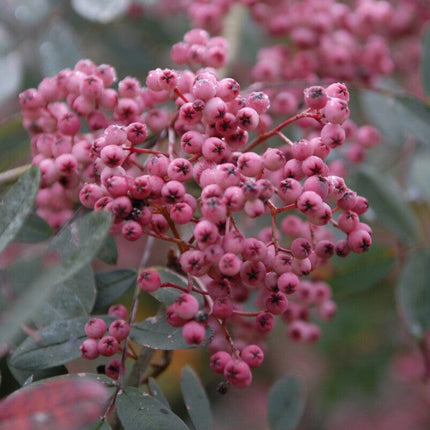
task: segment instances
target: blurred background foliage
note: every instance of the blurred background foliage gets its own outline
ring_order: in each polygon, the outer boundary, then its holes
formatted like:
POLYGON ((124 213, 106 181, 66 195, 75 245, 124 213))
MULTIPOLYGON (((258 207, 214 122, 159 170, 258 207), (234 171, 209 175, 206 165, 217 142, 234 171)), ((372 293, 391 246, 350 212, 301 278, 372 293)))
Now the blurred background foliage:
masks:
MULTIPOLYGON (((329 278, 339 308, 335 319, 323 325, 321 342, 314 346, 295 345, 287 340, 284 328, 277 328, 270 341, 268 358, 256 375, 256 380, 251 388, 222 397, 216 393, 217 378, 207 368, 207 354, 202 351, 176 351, 168 371, 159 380, 173 404, 178 392, 179 371, 190 361, 203 377, 212 403, 216 429, 230 429, 240 424, 250 430, 263 428, 266 421, 265 397, 274 380, 280 375, 288 373, 300 375, 307 392, 306 408, 300 428, 310 430, 336 430, 348 423, 348 429, 389 428, 381 417, 389 411, 399 423, 409 423, 402 429, 423 430, 430 428, 429 400, 430 386, 423 378, 425 371, 421 350, 426 348, 426 333, 430 325, 430 260, 427 241, 430 236, 429 208, 430 144, 430 111, 425 99, 407 95, 395 80, 386 80, 378 91, 354 88, 352 115, 363 123, 371 122, 382 131, 383 143, 374 149, 366 166, 352 171, 348 183, 369 199, 372 208, 366 219, 374 229, 374 245, 368 253, 335 260, 333 268, 320 276, 329 278), (410 410, 410 422, 398 413, 407 406, 410 410)), ((154 1, 109 0, 1 0, 0 33, 0 172, 31 161, 29 139, 21 124, 17 96, 23 89, 37 86, 42 78, 74 65, 80 58, 90 58, 96 63, 113 64, 120 79, 130 74, 144 82, 148 69, 170 66, 169 49, 190 27, 187 16, 179 14, 162 17, 152 10, 154 1)), ((265 35, 242 13, 240 22, 232 22, 225 35, 240 33, 238 53, 231 64, 231 72, 239 74, 253 62, 258 47, 266 44, 265 35)), ((423 38, 424 50, 422 70, 424 88, 430 98, 430 30, 423 38)), ((19 385, 8 372, 6 360, 1 360, 2 381, 0 393, 3 397, 19 385)), ((89 364, 78 361, 69 366, 69 371, 82 371, 89 364)), ((142 319, 153 310, 150 304, 139 315, 142 319)), ((132 299, 127 292, 120 300, 126 304, 132 299)), ((2 267, 8 264, 7 258, 1 258, 2 267)), ((174 408, 180 409, 184 406, 178 401, 174 408)), ((161 264, 154 255, 153 264, 161 264)))

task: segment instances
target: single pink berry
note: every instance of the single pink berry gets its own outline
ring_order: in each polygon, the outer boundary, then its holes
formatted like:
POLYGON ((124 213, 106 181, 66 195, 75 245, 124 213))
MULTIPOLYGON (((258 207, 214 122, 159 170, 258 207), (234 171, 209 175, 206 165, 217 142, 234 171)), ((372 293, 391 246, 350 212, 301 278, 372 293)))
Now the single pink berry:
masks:
POLYGON ((228 381, 238 388, 244 388, 247 386, 249 386, 252 380, 252 374, 249 365, 245 361, 231 358, 229 362, 225 365, 224 370, 224 375, 228 381))
POLYGON ((223 296, 215 298, 213 305, 213 314, 215 318, 225 319, 226 318, 230 317, 233 313, 233 305, 230 299, 226 296, 223 296))
POLYGON ((267 311, 273 314, 280 314, 284 312, 285 312, 288 307, 288 301, 284 294, 279 292, 276 292, 271 294, 266 298, 265 303, 265 304, 267 311))
POLYGON ((104 336, 99 340, 98 345, 98 351, 101 355, 106 356, 111 356, 115 354, 119 349, 119 346, 118 341, 115 337, 111 336, 104 336))
POLYGON ((175 306, 175 311, 178 316, 183 319, 187 320, 193 318, 199 308, 199 303, 197 299, 193 295, 185 293, 177 297, 174 302, 175 306))
POLYGON ((99 355, 98 347, 98 343, 96 339, 91 338, 89 339, 84 340, 80 347, 81 356, 86 359, 92 360, 97 358, 99 355))
POLYGON ((105 321, 99 318, 91 318, 85 325, 85 332, 86 334, 89 338, 98 339, 102 338, 106 332, 107 328, 105 321))
POLYGON ((193 320, 186 323, 185 324, 182 329, 182 334, 186 343, 191 345, 195 344, 196 345, 201 344, 204 339, 206 330, 203 324, 193 320))
POLYGON ((304 99, 305 103, 309 108, 314 109, 322 109, 326 104, 328 99, 326 91, 323 87, 319 86, 312 86, 304 90, 304 99))
POLYGON ((225 351, 219 351, 215 353, 210 357, 210 359, 209 364, 212 370, 217 373, 222 374, 224 373, 224 369, 226 365, 231 359, 231 355, 225 351))
POLYGON ((251 368, 255 368, 260 366, 264 360, 264 353, 260 347, 256 345, 252 344, 245 347, 241 352, 241 357, 244 362, 248 364, 251 368))
POLYGON ((154 292, 160 287, 161 283, 161 278, 158 272, 154 269, 146 269, 141 271, 138 276, 137 281, 138 284, 143 291, 150 292, 154 292))
POLYGON ((126 307, 124 305, 120 304, 114 304, 116 305, 111 305, 108 310, 108 315, 123 319, 123 320, 127 320, 128 316, 128 311, 126 307))
POLYGON ((109 327, 109 334, 118 340, 119 342, 127 338, 128 335, 130 331, 130 327, 128 323, 124 320, 120 319, 117 320, 112 322, 109 327))
POLYGON ((120 374, 121 366, 121 359, 118 358, 114 358, 109 360, 105 366, 105 374, 109 377, 114 380, 117 380, 120 374))

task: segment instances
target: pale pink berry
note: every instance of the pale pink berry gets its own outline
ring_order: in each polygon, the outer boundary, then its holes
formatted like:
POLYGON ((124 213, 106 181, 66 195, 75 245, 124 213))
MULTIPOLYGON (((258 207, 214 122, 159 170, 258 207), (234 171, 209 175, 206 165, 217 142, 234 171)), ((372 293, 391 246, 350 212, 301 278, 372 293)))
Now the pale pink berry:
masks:
POLYGON ((362 253, 368 251, 368 250, 372 243, 372 239, 370 234, 365 230, 360 229, 356 229, 349 233, 347 240, 348 246, 350 250, 356 253, 362 253))
POLYGON ((86 334, 89 338, 98 339, 103 337, 107 330, 107 326, 104 320, 103 320, 99 318, 92 318, 86 323, 85 328, 85 332, 86 334))
POLYGON ((71 113, 67 113, 60 118, 58 122, 58 130, 62 133, 66 135, 74 135, 78 133, 81 125, 79 117, 74 113, 69 112, 71 113))
POLYGON ((322 109, 326 104, 328 99, 326 90, 320 86, 312 86, 304 90, 304 99, 305 103, 309 108, 314 109, 322 109))
POLYGON ((212 370, 217 373, 222 374, 224 373, 224 369, 226 365, 231 359, 231 355, 225 351, 219 351, 215 353, 210 357, 210 359, 209 364, 212 370))
POLYGON ((122 224, 121 233, 122 234, 124 238, 130 241, 135 241, 139 239, 142 235, 143 233, 142 225, 138 222, 133 220, 128 220, 122 224))
POLYGON ((150 269, 145 269, 140 272, 137 279, 137 283, 143 291, 150 292, 155 292, 161 285, 161 278, 158 272, 154 269, 148 268, 150 269))
POLYGON ((119 346, 118 341, 115 337, 111 336, 104 336, 99 340, 98 345, 98 351, 101 355, 106 356, 111 356, 115 354, 119 349, 119 346))
POLYGON ((187 344, 193 345, 197 345, 201 344, 204 339, 206 330, 203 324, 196 321, 188 321, 182 328, 182 334, 184 339, 187 344))
POLYGON ((233 305, 230 299, 226 296, 223 296, 215 298, 213 305, 213 315, 215 318, 224 319, 230 317, 233 313, 233 305))
POLYGON ((197 299, 193 295, 185 293, 177 297, 174 302, 175 306, 174 308, 177 315, 184 320, 188 320, 194 317, 199 308, 199 303, 197 299))
POLYGON ((108 310, 108 314, 109 316, 113 316, 125 320, 128 318, 128 311, 126 307, 124 305, 120 304, 114 304, 116 305, 111 305, 108 310))
POLYGON ((272 330, 275 324, 275 320, 272 314, 267 312, 262 312, 264 313, 261 313, 257 316, 255 321, 255 325, 258 331, 264 333, 268 332, 272 330))
POLYGON ((266 298, 265 303, 265 304, 267 311, 273 314, 277 315, 283 313, 287 309, 288 305, 288 301, 284 294, 279 292, 276 292, 271 294, 266 298))
POLYGON ((109 334, 118 340, 119 342, 127 338, 128 335, 130 331, 130 326, 125 320, 119 319, 112 322, 109 327, 109 334))
POLYGON ((285 294, 290 294, 294 293, 299 283, 299 278, 294 273, 290 272, 285 272, 280 275, 277 281, 277 285, 280 291, 284 293, 285 294))
POLYGON ((117 358, 114 358, 109 360, 105 366, 105 372, 106 376, 107 376, 116 381, 119 377, 121 369, 121 359, 117 358))
POLYGON ((96 339, 90 338, 85 340, 84 340, 80 347, 81 356, 86 359, 92 360, 97 358, 99 356, 98 343, 96 339))
POLYGON ((264 359, 264 353, 260 347, 256 345, 252 344, 247 346, 242 350, 240 355, 242 360, 246 363, 252 368, 254 368, 258 367, 263 363, 264 359))
POLYGON ((247 386, 249 386, 252 380, 252 374, 249 365, 245 361, 231 358, 229 362, 227 362, 224 368, 224 375, 228 381, 238 388, 244 388, 247 386))

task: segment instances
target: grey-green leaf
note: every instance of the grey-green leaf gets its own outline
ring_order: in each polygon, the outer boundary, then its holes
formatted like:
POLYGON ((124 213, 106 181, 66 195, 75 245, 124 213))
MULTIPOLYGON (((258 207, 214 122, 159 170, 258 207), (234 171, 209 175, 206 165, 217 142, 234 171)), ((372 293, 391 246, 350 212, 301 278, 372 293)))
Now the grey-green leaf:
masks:
POLYGON ((392 177, 382 173, 369 166, 361 168, 357 173, 357 180, 356 187, 357 191, 368 199, 371 207, 377 215, 379 221, 390 230, 401 240, 407 243, 413 242, 416 238, 418 234, 418 225, 415 216, 404 197, 404 193, 392 177))
POLYGON ((187 366, 182 370, 181 379, 181 389, 186 408, 193 424, 196 429, 201 430, 210 430, 212 427, 212 417, 209 400, 199 378, 191 367, 187 366))
POLYGON ((426 330, 430 329, 430 291, 429 287, 430 271, 430 249, 425 250, 417 250, 410 254, 400 275, 396 290, 396 297, 402 315, 406 323, 407 328, 411 335, 417 338, 421 338, 426 330))
MULTIPOLYGON (((146 347, 153 349, 171 350, 192 348, 197 346, 187 344, 183 338, 181 327, 172 327, 167 323, 165 315, 160 315, 158 316, 151 317, 131 327, 130 334, 130 338, 134 341, 146 347)), ((206 336, 206 342, 212 333, 212 329, 208 325, 206 336)), ((202 344, 206 344, 205 340, 202 344)))
POLYGON ((108 305, 109 305, 123 294, 130 288, 135 287, 137 274, 136 270, 126 269, 117 270, 104 272, 95 273, 95 280, 97 292, 96 302, 94 307, 96 310, 108 305))
POLYGON ((270 428, 270 430, 293 430, 298 426, 304 407, 303 395, 301 385, 297 376, 286 375, 275 383, 270 390, 268 398, 268 417, 270 428))
MULTIPOLYGON (((17 369, 36 370, 45 369, 65 364, 80 357, 80 353, 79 348, 83 340, 87 338, 85 331, 85 324, 88 320, 88 317, 80 317, 72 319, 57 321, 41 329, 34 334, 33 338, 28 337, 14 352, 11 358, 11 365, 17 369)), ((109 317, 102 317, 108 325, 115 320, 115 317, 109 317)))
POLYGON ((368 252, 361 254, 355 254, 351 253, 347 258, 338 258, 333 261, 334 269, 333 277, 328 281, 332 288, 337 298, 343 297, 355 293, 360 293, 374 286, 389 273, 395 261, 391 248, 383 247, 377 244, 373 244, 370 248, 368 252))
POLYGON ((4 250, 8 243, 12 240, 22 227, 26 218, 31 212, 38 190, 40 178, 40 173, 38 168, 34 166, 25 172, 9 190, 5 197, 0 203, 0 252, 4 250))
POLYGON ((158 384, 154 378, 150 377, 148 379, 148 385, 151 396, 170 409, 170 405, 161 388, 158 384))
POLYGON ((423 36, 422 47, 422 52, 421 71, 422 85, 426 95, 430 98, 430 28, 429 26, 423 36))
POLYGON ((112 427, 105 421, 99 421, 88 430, 112 430, 112 427))
POLYGON ((16 236, 14 240, 25 243, 36 243, 44 241, 52 237, 54 231, 45 220, 36 214, 32 212, 26 219, 23 225, 16 236))
POLYGON ((23 323, 30 319, 46 300, 55 287, 71 278, 90 263, 92 259, 97 252, 109 230, 112 218, 108 212, 94 212, 79 218, 60 233, 53 242, 53 252, 62 254, 59 263, 53 266, 49 266, 49 258, 47 258, 48 263, 43 264, 43 258, 37 258, 27 262, 21 262, 6 269, 3 274, 3 281, 0 287, 0 306, 2 323, 0 327, 0 343, 7 343, 14 337, 23 323))
POLYGON ((97 257, 107 264, 111 265, 115 265, 117 263, 118 255, 118 250, 115 237, 110 235, 106 237, 106 238, 97 255, 97 257))
POLYGON ((139 389, 131 387, 126 387, 117 397, 116 404, 118 415, 125 430, 190 430, 183 421, 162 403, 157 400, 146 393, 142 393, 139 389))
POLYGON ((76 274, 63 282, 55 286, 47 301, 41 307, 33 319, 39 326, 46 325, 55 320, 59 320, 83 316, 88 316, 93 307, 96 295, 96 291, 93 272, 91 266, 87 265, 76 274))
POLYGON ((414 136, 424 144, 430 145, 430 107, 426 104, 417 98, 407 97, 398 97, 396 100, 396 109, 398 117, 398 121, 404 126, 410 135, 414 136))

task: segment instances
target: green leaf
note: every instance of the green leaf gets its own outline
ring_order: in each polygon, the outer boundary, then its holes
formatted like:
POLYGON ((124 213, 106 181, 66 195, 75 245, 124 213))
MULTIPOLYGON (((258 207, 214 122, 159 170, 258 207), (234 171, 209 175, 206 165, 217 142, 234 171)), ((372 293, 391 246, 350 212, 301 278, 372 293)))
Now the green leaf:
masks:
POLYGON ((429 185, 430 171, 430 151, 417 151, 413 157, 412 164, 410 170, 410 184, 411 190, 414 196, 430 202, 430 189, 429 185))
POLYGON ((157 400, 146 393, 143 393, 136 388, 130 387, 126 387, 117 397, 116 404, 118 415, 125 430, 190 430, 183 421, 162 403, 157 400))
POLYGON ((388 248, 373 243, 368 252, 361 254, 356 254, 352 253, 346 258, 340 258, 333 261, 335 271, 332 278, 328 280, 337 298, 346 296, 350 294, 359 293, 363 292, 374 286, 389 273, 395 261, 392 251, 388 248))
MULTIPOLYGON (((79 317, 73 319, 57 321, 37 331, 32 338, 28 337, 13 353, 11 359, 11 365, 17 369, 34 370, 45 369, 65 364, 80 357, 80 353, 79 348, 83 340, 87 338, 85 331, 85 324, 88 320, 88 317, 79 317)), ((104 316, 100 316, 108 325, 115 320, 115 317, 104 316)))
POLYGON ((93 272, 90 265, 87 265, 76 274, 63 282, 55 286, 48 299, 33 318, 34 322, 39 326, 47 325, 55 320, 60 320, 82 316, 89 316, 94 304, 96 295, 96 291, 93 272))
POLYGON ((409 96, 399 96, 389 92, 381 92, 366 90, 360 93, 360 102, 370 121, 380 128, 387 142, 392 141, 401 144, 408 134, 414 136, 424 144, 430 145, 430 107, 419 99, 409 96))
POLYGON ((394 97, 381 92, 369 90, 361 90, 359 93, 359 99, 362 111, 366 113, 366 119, 377 127, 381 132, 387 144, 392 148, 393 143, 398 146, 403 145, 404 139, 404 130, 401 122, 399 122, 395 108, 395 104, 394 97))
POLYGON ((398 120, 412 136, 414 136, 424 144, 430 145, 430 107, 417 98, 407 97, 398 97, 395 104, 398 120))
MULTIPOLYGON (((55 287, 76 275, 88 265, 98 250, 109 230, 112 216, 107 212, 93 212, 78 219, 61 232, 59 236, 55 239, 53 248, 61 252, 62 260, 52 268, 47 257, 45 262, 39 257, 27 262, 23 261, 9 267, 3 272, 3 281, 0 285, 0 306, 2 322, 0 326, 0 343, 6 343, 13 339, 22 324, 31 318, 47 299, 55 287)), ((52 251, 45 257, 52 256, 52 251)))
POLYGON ((32 212, 26 219, 22 227, 19 231, 14 240, 25 243, 36 243, 44 241, 52 237, 54 233, 54 231, 45 220, 36 214, 32 212))
MULTIPOLYGON (((161 282, 164 283, 172 283, 181 287, 186 288, 188 287, 188 282, 187 278, 167 268, 163 267, 156 267, 157 272, 160 274, 161 282)), ((171 305, 179 295, 183 293, 183 291, 174 288, 168 287, 160 288, 153 293, 150 294, 160 302, 165 304, 167 306, 171 305)), ((203 304, 203 298, 201 294, 192 293, 198 300, 201 307, 203 304)))
POLYGON ((199 378, 191 367, 187 366, 182 370, 181 379, 181 389, 187 411, 195 428, 201 430, 210 430, 212 427, 212 415, 208 398, 199 378))
POLYGON ((97 255, 97 257, 107 264, 111 265, 115 265, 117 263, 118 255, 118 251, 115 237, 108 235, 105 240, 102 246, 97 255))
MULTIPOLYGON (((131 327, 130 334, 130 338, 134 341, 148 348, 166 350, 186 349, 196 347, 196 345, 190 345, 185 342, 182 335, 182 327, 172 327, 167 323, 165 314, 157 316, 151 317, 131 327)), ((206 342, 212 333, 212 329, 208 326, 206 334, 206 342)), ((204 341, 201 345, 206 343, 204 341)))
POLYGON ((4 250, 8 243, 12 240, 22 227, 26 218, 31 212, 38 191, 40 176, 39 168, 33 166, 25 172, 9 190, 5 197, 0 203, 0 252, 4 250))
POLYGON ((403 197, 404 193, 392 177, 379 172, 370 166, 366 166, 358 170, 356 187, 357 191, 368 199, 371 208, 375 212, 380 223, 390 230, 401 240, 407 243, 411 243, 417 238, 418 232, 418 225, 414 214, 403 197))
POLYGON ((301 385, 299 379, 295 376, 287 375, 277 381, 272 387, 269 393, 268 400, 268 417, 270 428, 270 430, 292 430, 296 428, 299 423, 304 407, 304 402, 302 398, 301 385))
POLYGON ((421 73, 422 85, 426 95, 430 98, 430 26, 424 34, 422 44, 422 52, 421 73))
POLYGON ((149 391, 151 396, 157 400, 165 406, 170 409, 170 405, 167 399, 155 379, 149 376, 148 381, 148 385, 149 391))
POLYGON ((15 368, 9 363, 8 367, 11 373, 21 386, 28 383, 28 382, 33 383, 33 382, 45 379, 56 376, 69 374, 65 366, 58 366, 46 369, 39 370, 35 371, 24 370, 15 368))
POLYGON ((430 291, 429 287, 430 271, 430 250, 418 250, 414 252, 409 256, 403 269, 400 275, 396 290, 396 297, 402 316, 411 335, 417 338, 422 338, 424 332, 430 328, 430 291))
POLYGON ((98 421, 94 426, 90 427, 90 430, 112 430, 112 427, 105 421, 98 421))
POLYGON ((137 272, 133 270, 122 269, 118 270, 95 273, 95 280, 97 292, 96 302, 94 307, 96 310, 110 304, 119 297, 136 284, 137 272))

